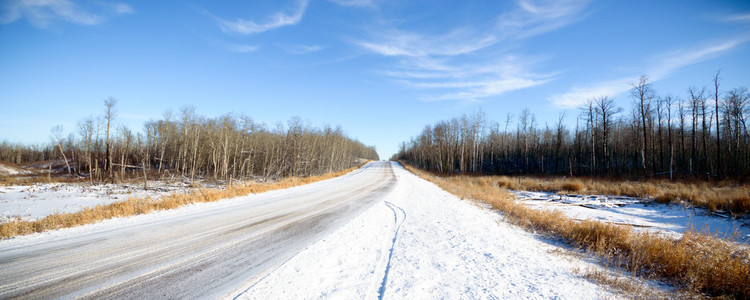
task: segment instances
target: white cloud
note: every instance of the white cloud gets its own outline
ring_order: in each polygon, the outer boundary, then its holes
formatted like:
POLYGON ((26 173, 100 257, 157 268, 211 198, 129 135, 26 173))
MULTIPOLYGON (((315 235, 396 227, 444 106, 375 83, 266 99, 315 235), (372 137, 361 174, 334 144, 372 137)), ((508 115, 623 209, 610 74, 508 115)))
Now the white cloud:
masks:
POLYGON ((684 66, 690 65, 713 58, 720 55, 749 40, 749 36, 737 38, 719 43, 712 43, 707 46, 695 49, 674 51, 652 60, 652 68, 648 72, 653 80, 658 80, 664 78, 677 69, 684 66))
POLYGON ((536 74, 529 71, 537 61, 520 59, 514 56, 507 56, 498 61, 486 63, 452 64, 444 60, 433 60, 424 58, 416 62, 405 62, 400 71, 387 71, 388 76, 396 77, 398 82, 413 88, 434 91, 426 95, 421 96, 421 100, 430 101, 455 100, 462 101, 477 101, 481 99, 500 95, 509 92, 543 84, 553 79, 555 74, 536 74))
MULTIPOLYGON (((539 1, 524 0, 515 2, 517 7, 490 20, 493 26, 481 28, 468 25, 448 30, 441 34, 414 32, 380 26, 372 30, 368 38, 363 40, 356 40, 352 43, 374 54, 399 58, 399 64, 389 70, 381 71, 384 75, 393 77, 395 81, 416 89, 428 90, 431 94, 422 96, 423 100, 429 101, 444 100, 477 101, 484 98, 498 96, 511 91, 523 89, 543 84, 554 79, 554 74, 538 74, 531 71, 538 61, 517 58, 498 46, 561 28, 583 18, 589 0, 565 1, 539 1)), ((467 22, 482 24, 481 20, 468 20, 467 22)))
POLYGON ((471 53, 495 44, 497 40, 494 35, 488 34, 479 34, 467 29, 456 29, 444 35, 432 36, 398 30, 390 30, 380 31, 374 41, 363 41, 355 42, 357 45, 370 51, 387 56, 406 56, 413 57, 436 56, 453 56, 471 53))
POLYGON ((589 99, 602 96, 613 96, 629 90, 632 87, 628 84, 635 81, 638 78, 622 78, 614 80, 598 82, 585 87, 575 87, 570 91, 566 93, 551 96, 550 101, 556 106, 562 108, 575 108, 581 105, 589 99))
POLYGON ((46 28, 54 21, 59 20, 81 25, 95 25, 100 23, 107 19, 100 14, 110 14, 112 13, 120 15, 134 13, 133 9, 129 5, 122 3, 104 3, 106 9, 98 14, 90 12, 86 9, 71 1, 65 0, 13 0, 4 2, 2 9, 2 15, 0 15, 0 24, 8 24, 24 18, 32 25, 39 28, 46 28))
POLYGON ((739 14, 724 16, 718 19, 721 21, 726 22, 750 22, 750 13, 746 13, 744 14, 739 14))
POLYGON ((294 46, 289 46, 283 47, 284 50, 289 53, 294 54, 304 54, 308 53, 315 52, 325 49, 325 47, 320 45, 292 45, 294 46))
POLYGON ((229 21, 216 17, 220 27, 225 33, 251 34, 255 34, 285 26, 294 25, 298 24, 302 19, 308 4, 308 0, 299 0, 293 8, 289 11, 279 12, 269 16, 265 22, 261 23, 252 20, 238 19, 234 21, 229 21))
MULTIPOLYGON (((710 45, 694 49, 674 51, 659 56, 649 60, 649 63, 652 67, 645 69, 642 73, 648 75, 653 82, 667 77, 681 67, 692 65, 718 56, 749 40, 750 38, 746 36, 719 43, 711 43, 710 45)), ((566 93, 551 96, 549 100, 555 105, 562 108, 573 108, 582 104, 588 99, 601 96, 613 96, 628 91, 631 87, 630 83, 636 81, 638 77, 632 76, 611 80, 596 82, 584 87, 575 87, 570 91, 566 93)))
POLYGON ((447 93, 434 96, 424 96, 421 100, 430 101, 454 100, 467 101, 477 101, 480 99, 500 95, 507 92, 518 90, 543 84, 550 80, 545 79, 539 80, 530 78, 512 77, 507 78, 498 78, 492 80, 449 84, 442 87, 464 88, 457 92, 451 93, 447 93))
POLYGON ((499 28, 504 38, 526 38, 556 30, 563 27, 580 20, 586 16, 585 10, 591 1, 585 0, 519 0, 515 10, 502 14, 498 19, 499 28))
POLYGON ((356 45, 378 54, 389 56, 407 56, 411 57, 434 56, 453 56, 467 54, 492 46, 506 39, 520 39, 555 30, 584 18, 584 12, 590 0, 558 0, 540 1, 522 0, 517 2, 517 8, 498 16, 498 27, 479 31, 466 27, 451 30, 443 34, 435 35, 429 35, 395 29, 384 29, 380 26, 374 30, 369 40, 363 41, 355 41, 356 45))
MULTIPOLYGON (((432 41, 423 43, 426 47, 396 47, 384 49, 372 50, 382 55, 400 56, 403 58, 398 67, 392 70, 383 71, 382 73, 393 78, 398 82, 412 88, 431 91, 419 98, 425 101, 434 101, 453 100, 474 102, 485 98, 497 96, 509 92, 543 84, 553 79, 554 74, 537 74, 529 70, 540 61, 537 59, 522 59, 512 55, 505 55, 499 59, 490 57, 486 55, 474 55, 477 50, 486 47, 483 43, 489 43, 489 40, 465 44, 456 43, 450 44, 444 41, 425 39, 413 39, 421 41, 432 41), (458 59, 466 56, 473 56, 469 59, 458 59)), ((417 44, 403 43, 410 46, 417 44)), ((459 36, 453 33, 452 37, 459 36)))
POLYGON ((46 28, 54 19, 59 19, 76 24, 85 25, 93 25, 101 22, 102 18, 96 15, 84 11, 78 5, 66 0, 20 0, 6 2, 3 8, 3 15, 0 20, 4 24, 11 23, 23 18, 27 18, 28 22, 37 27, 42 28, 46 28))
POLYGON ((124 3, 118 3, 120 2, 111 4, 113 11, 117 14, 123 15, 124 14, 130 14, 134 13, 134 9, 129 5, 124 3))
POLYGON ((230 44, 226 46, 228 50, 239 53, 249 53, 257 51, 259 48, 259 46, 256 46, 244 44, 230 44))

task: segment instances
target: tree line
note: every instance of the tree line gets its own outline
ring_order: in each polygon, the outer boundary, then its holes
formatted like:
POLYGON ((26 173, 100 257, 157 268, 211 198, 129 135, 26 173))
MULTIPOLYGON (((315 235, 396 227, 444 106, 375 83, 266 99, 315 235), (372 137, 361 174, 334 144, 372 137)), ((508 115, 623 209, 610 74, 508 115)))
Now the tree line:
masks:
POLYGON ((402 144, 394 159, 399 159, 426 169, 447 173, 535 174, 576 175, 619 177, 646 177, 661 176, 670 178, 746 178, 750 173, 750 135, 747 125, 750 108, 750 93, 744 87, 721 91, 720 71, 713 76, 712 89, 689 87, 684 97, 667 94, 658 96, 646 74, 631 84, 630 97, 632 104, 630 111, 617 107, 612 96, 603 96, 586 100, 579 108, 575 128, 564 125, 565 114, 561 114, 555 124, 539 125, 533 113, 526 108, 516 117, 509 113, 503 122, 488 121, 485 114, 481 112, 429 125, 417 136, 402 144))
POLYGON ((292 176, 302 177, 346 169, 359 163, 360 159, 378 160, 378 156, 374 147, 368 146, 346 136, 340 127, 334 128, 328 126, 317 128, 305 123, 298 117, 290 119, 286 126, 279 124, 271 128, 244 115, 227 114, 219 117, 209 118, 198 115, 193 107, 183 107, 178 114, 167 110, 160 119, 146 122, 142 132, 135 132, 124 126, 115 126, 116 99, 110 98, 104 101, 105 107, 103 116, 83 118, 77 124, 77 132, 64 136, 62 127, 58 126, 52 129, 52 142, 46 145, 33 145, 13 144, 5 141, 0 144, 0 160, 20 165, 53 159, 61 159, 66 163, 65 172, 96 180, 115 180, 133 174, 155 173, 159 176, 183 176, 192 180, 198 177, 218 179, 247 179, 264 180, 292 176))

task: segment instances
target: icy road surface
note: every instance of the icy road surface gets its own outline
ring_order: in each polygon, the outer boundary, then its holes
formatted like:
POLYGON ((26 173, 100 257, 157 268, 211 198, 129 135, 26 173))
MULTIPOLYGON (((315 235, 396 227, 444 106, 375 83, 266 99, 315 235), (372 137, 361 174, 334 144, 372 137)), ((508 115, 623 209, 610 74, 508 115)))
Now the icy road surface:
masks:
POLYGON ((501 215, 458 198, 408 172, 396 163, 374 162, 345 176, 304 186, 128 218, 105 221, 97 224, 0 241, 0 297, 55 298, 61 297, 151 299, 155 298, 336 299, 551 299, 580 299, 613 298, 617 296, 576 274, 576 270, 595 267, 536 236, 506 223, 501 215))
POLYGON ((303 247, 321 238, 370 207, 392 189, 395 178, 389 163, 374 162, 344 176, 299 187, 202 205, 119 220, 111 220, 97 224, 15 239, 0 241, 0 298, 59 298, 63 297, 151 299, 158 298, 213 298, 225 296, 263 271, 283 261, 303 247))

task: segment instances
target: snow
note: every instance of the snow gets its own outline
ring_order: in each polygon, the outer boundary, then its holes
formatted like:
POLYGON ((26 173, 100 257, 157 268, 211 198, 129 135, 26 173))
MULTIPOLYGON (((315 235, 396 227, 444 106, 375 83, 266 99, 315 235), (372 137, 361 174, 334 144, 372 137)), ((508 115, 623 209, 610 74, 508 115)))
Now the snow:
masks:
POLYGON ((577 299, 612 298, 616 296, 576 274, 576 270, 594 266, 577 258, 560 257, 559 248, 538 237, 504 221, 502 216, 496 212, 464 201, 413 175, 394 163, 397 180, 395 189, 385 199, 323 239, 308 246, 287 261, 257 280, 249 282, 238 290, 238 299, 309 299, 313 298, 362 299, 384 298, 393 299, 469 298, 478 299, 532 298, 537 299, 577 299))
MULTIPOLYGON (((395 181, 391 190, 362 213, 339 226, 321 239, 294 249, 293 255, 281 263, 275 263, 257 275, 223 279, 219 284, 235 291, 228 296, 241 299, 286 299, 333 298, 337 299, 442 298, 501 299, 509 298, 568 299, 619 298, 615 294, 580 276, 577 271, 601 268, 582 256, 564 254, 570 252, 550 241, 505 222, 503 216, 495 211, 458 198, 415 176, 394 163, 395 181)), ((325 200, 342 192, 324 193, 346 181, 355 189, 373 178, 363 177, 354 183, 347 179, 356 175, 361 169, 344 176, 309 185, 209 203, 191 204, 178 209, 104 221, 95 224, 29 235, 0 241, 0 250, 28 249, 30 245, 49 245, 87 236, 110 235, 120 238, 145 234, 168 235, 173 222, 203 218, 203 222, 217 223, 223 214, 243 207, 268 203, 279 206, 280 200, 298 198, 316 191, 328 196, 314 196, 325 200), (159 230, 144 230, 155 225, 165 226, 159 230)), ((558 209, 577 219, 595 219, 630 225, 639 230, 652 230, 678 236, 692 225, 697 229, 704 226, 727 233, 736 231, 744 237, 750 233, 742 221, 713 216, 702 210, 673 205, 652 204, 638 198, 625 197, 560 195, 538 192, 514 191, 519 200, 538 209, 558 209)), ((184 190, 180 185, 162 185, 144 192, 139 186, 115 185, 90 186, 83 184, 38 184, 33 186, 0 187, 0 210, 4 219, 18 216, 25 219, 39 218, 55 211, 66 212, 134 197, 153 196, 184 190)), ((128 243, 124 240, 116 244, 123 247, 128 243)), ((225 256, 226 261, 237 259, 225 256)))
POLYGON ((344 176, 351 176, 355 171, 340 177, 331 179, 302 186, 298 186, 286 189, 269 191, 264 193, 232 198, 214 202, 201 202, 185 205, 175 209, 155 211, 151 213, 119 218, 107 219, 96 223, 75 227, 48 231, 15 237, 8 239, 0 239, 0 249, 21 248, 36 245, 49 244, 87 235, 104 232, 114 232, 120 230, 143 227, 157 223, 162 223, 169 220, 194 218, 203 214, 210 214, 219 211, 236 210, 238 206, 246 205, 247 202, 263 202, 275 197, 285 194, 292 194, 299 193, 304 187, 319 184, 324 184, 325 182, 341 180, 344 176))
POLYGON ((94 298, 136 298, 141 299, 164 298, 221 298, 253 278, 282 262, 301 249, 337 229, 380 201, 392 189, 395 177, 389 163, 371 163, 361 168, 339 177, 282 190, 277 190, 209 203, 200 203, 169 210, 125 218, 106 220, 99 223, 0 240, 0 297, 61 298, 87 297, 94 298))
POLYGON ((0 164, 0 175, 14 175, 29 174, 30 172, 20 168, 11 167, 3 164, 0 164))
POLYGON ((96 185, 65 183, 52 183, 36 184, 29 186, 12 186, 0 187, 0 224, 18 218, 22 220, 29 221, 43 218, 48 215, 55 213, 67 213, 79 211, 87 207, 93 207, 97 205, 103 205, 126 200, 131 197, 158 197, 185 189, 184 184, 173 184, 162 182, 149 182, 149 190, 144 190, 142 185, 112 184, 96 185))
POLYGON ((750 244, 750 221, 747 217, 735 219, 713 214, 706 210, 689 206, 672 205, 655 203, 647 199, 618 196, 592 195, 560 195, 548 192, 512 191, 516 198, 533 208, 558 210, 575 219, 591 219, 633 226, 634 230, 645 230, 662 233, 678 238, 687 230, 692 229, 699 232, 707 232, 723 238, 733 239, 737 242, 750 244))

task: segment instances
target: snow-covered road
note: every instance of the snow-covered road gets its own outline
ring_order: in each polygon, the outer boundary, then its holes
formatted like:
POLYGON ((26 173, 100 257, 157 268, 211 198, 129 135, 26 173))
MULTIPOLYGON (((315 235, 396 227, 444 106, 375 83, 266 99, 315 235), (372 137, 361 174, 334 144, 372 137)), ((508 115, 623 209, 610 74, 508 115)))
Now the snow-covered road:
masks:
POLYGON ((610 292, 576 274, 576 270, 584 270, 596 267, 530 233, 508 223, 496 212, 471 204, 410 173, 398 164, 392 163, 397 179, 393 192, 364 213, 325 238, 309 246, 259 281, 249 283, 238 295, 243 299, 493 299, 579 299, 618 298, 610 292))
POLYGON ((140 216, 8 240, 0 241, 0 298, 58 298, 65 297, 150 299, 157 298, 212 298, 225 296, 264 271, 285 260, 306 245, 318 240, 370 207, 391 190, 395 179, 392 169, 387 163, 372 163, 344 176, 300 187, 140 216))
POLYGON ((396 163, 374 162, 345 176, 300 187, 186 207, 179 209, 0 241, 0 298, 16 297, 165 298, 317 299, 387 299, 478 298, 482 299, 531 298, 591 299, 618 297, 576 274, 576 270, 594 266, 538 237, 503 221, 503 217, 497 213, 462 200, 411 174, 396 163))

